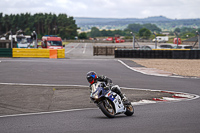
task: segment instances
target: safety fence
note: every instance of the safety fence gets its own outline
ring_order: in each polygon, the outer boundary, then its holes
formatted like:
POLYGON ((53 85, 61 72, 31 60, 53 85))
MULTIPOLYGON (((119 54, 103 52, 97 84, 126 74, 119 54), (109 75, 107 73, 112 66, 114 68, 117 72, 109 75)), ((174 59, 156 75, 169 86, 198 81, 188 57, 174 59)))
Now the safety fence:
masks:
POLYGON ((15 48, 11 49, 1 48, 0 51, 0 57, 15 57, 32 58, 65 58, 65 49, 29 49, 15 48))
POLYGON ((128 47, 123 47, 117 46, 119 47, 114 46, 116 47, 110 46, 93 46, 93 55, 96 56, 100 55, 113 56, 115 55, 115 49, 118 48, 124 48, 128 49, 128 47))
POLYGON ((157 58, 174 59, 200 59, 200 50, 185 50, 181 49, 173 50, 138 50, 122 49, 116 49, 115 52, 115 58, 157 58))
MULTIPOLYGON (((0 48, 12 48, 11 45, 11 41, 9 40, 0 40, 0 48)), ((17 46, 17 42, 13 41, 13 48, 16 48, 17 46)))

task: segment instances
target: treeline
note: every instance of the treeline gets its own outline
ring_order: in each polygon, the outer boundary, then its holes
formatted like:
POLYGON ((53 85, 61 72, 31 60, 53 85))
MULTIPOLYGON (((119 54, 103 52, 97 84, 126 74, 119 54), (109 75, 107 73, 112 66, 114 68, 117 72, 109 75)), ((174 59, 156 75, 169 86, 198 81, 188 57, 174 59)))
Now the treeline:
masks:
POLYGON ((50 13, 48 14, 49 13, 42 14, 44 13, 37 13, 33 15, 32 15, 29 13, 24 13, 13 15, 15 14, 7 15, 8 14, 3 15, 3 13, 0 13, 0 35, 4 34, 9 31, 11 30, 14 35, 18 30, 22 30, 26 33, 24 34, 30 35, 34 30, 38 34, 38 38, 40 38, 44 35, 57 35, 61 37, 63 39, 74 39, 74 37, 78 35, 77 32, 78 27, 77 26, 73 17, 68 17, 67 14, 60 14, 58 15, 50 13))
MULTIPOLYGON (((84 33, 79 34, 79 38, 81 39, 85 39, 89 37, 113 37, 117 35, 122 36, 123 36, 127 39, 131 39, 132 37, 131 31, 137 37, 135 38, 148 39, 153 38, 156 36, 152 33, 156 33, 158 37, 159 36, 162 36, 162 30, 154 24, 129 24, 126 29, 122 30, 100 30, 96 27, 92 27, 90 32, 84 33)), ((171 31, 169 31, 169 35, 171 36, 175 36, 175 34, 173 33, 177 32, 180 38, 186 39, 189 38, 194 37, 198 34, 196 32, 197 30, 200 34, 200 28, 198 28, 182 27, 180 28, 176 28, 175 30, 171 31)))
POLYGON ((196 29, 197 28, 182 27, 181 28, 177 28, 174 30, 175 31, 171 33, 169 34, 173 35, 174 33, 175 32, 176 32, 178 33, 181 38, 185 38, 184 39, 193 37, 197 35, 197 31, 198 32, 200 33, 200 28, 196 29))
POLYGON ((110 37, 114 37, 116 35, 125 36, 125 38, 132 38, 132 36, 131 32, 135 34, 136 36, 141 37, 145 39, 149 39, 150 35, 151 37, 152 32, 160 33, 161 31, 160 27, 159 29, 155 24, 129 24, 126 29, 122 30, 100 30, 96 27, 92 27, 90 32, 87 33, 87 36, 86 35, 86 33, 83 33, 79 35, 80 40, 81 39, 84 39, 84 37, 110 37))

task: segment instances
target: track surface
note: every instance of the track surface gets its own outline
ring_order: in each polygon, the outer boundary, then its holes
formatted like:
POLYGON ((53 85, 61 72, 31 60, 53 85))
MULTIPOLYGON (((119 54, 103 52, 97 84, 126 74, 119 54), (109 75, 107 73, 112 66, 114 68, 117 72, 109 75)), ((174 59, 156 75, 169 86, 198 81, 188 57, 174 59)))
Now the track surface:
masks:
MULTIPOLYGON (((135 106, 135 114, 131 117, 127 117, 124 115, 120 115, 113 119, 107 119, 99 109, 91 109, 75 111, 68 111, 60 113, 43 114, 22 116, 6 117, 0 117, 0 132, 5 133, 28 133, 26 132, 33 133, 37 132, 48 133, 58 133, 79 132, 83 133, 96 132, 94 133, 103 132, 113 132, 120 133, 118 132, 155 133, 163 132, 168 133, 174 132, 179 133, 189 133, 187 132, 198 133, 200 130, 200 99, 193 100, 169 103, 164 102, 153 104, 139 106, 135 106)), ((106 75, 112 79, 114 83, 124 87, 149 89, 156 90, 165 90, 190 93, 200 95, 200 79, 180 78, 161 77, 144 75, 133 71, 127 68, 112 57, 92 57, 92 44, 82 44, 69 44, 66 48, 66 55, 68 59, 48 60, 50 59, 1 59, 0 66, 1 73, 0 74, 0 83, 20 83, 41 84, 88 85, 85 76, 87 72, 93 70, 100 74, 106 75), (84 51, 84 46, 85 48, 85 54, 84 51)), ((138 65, 128 60, 124 60, 130 65, 138 65)))

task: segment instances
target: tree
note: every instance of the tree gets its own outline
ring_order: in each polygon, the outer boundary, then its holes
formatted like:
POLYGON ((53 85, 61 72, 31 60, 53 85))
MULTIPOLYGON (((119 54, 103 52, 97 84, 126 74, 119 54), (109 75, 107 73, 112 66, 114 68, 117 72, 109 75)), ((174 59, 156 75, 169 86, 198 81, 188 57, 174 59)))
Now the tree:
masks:
POLYGON ((10 29, 10 20, 8 15, 5 15, 3 21, 4 27, 5 25, 6 31, 4 32, 8 32, 10 29))
POLYGON ((78 37, 80 39, 87 39, 88 37, 87 38, 87 33, 83 32, 79 34, 78 37))
POLYGON ((143 28, 139 30, 139 36, 146 39, 150 39, 149 38, 151 35, 151 31, 149 29, 143 28))
POLYGON ((30 35, 31 32, 36 31, 36 32, 38 35, 38 37, 40 37, 46 34, 47 35, 58 35, 62 38, 66 38, 68 39, 73 38, 73 40, 76 35, 77 37, 77 30, 78 28, 73 17, 69 17, 65 14, 59 14, 58 16, 54 14, 49 13, 51 14, 44 13, 46 14, 41 13, 37 13, 33 15, 32 15, 29 13, 24 14, 24 13, 13 15, 15 14, 7 15, 7 14, 3 16, 3 13, 0 13, 0 33, 2 34, 12 30, 13 35, 14 34, 20 29, 24 31, 25 33, 30 35))
POLYGON ((129 24, 127 28, 128 31, 128 29, 135 33, 139 32, 140 29, 144 27, 143 26, 139 24, 129 24))
POLYGON ((101 34, 98 28, 96 27, 92 27, 91 29, 90 36, 93 37, 97 37, 101 36, 101 34))
POLYGON ((160 33, 162 30, 154 24, 148 23, 147 24, 143 24, 143 27, 148 29, 152 31, 153 32, 160 33))
POLYGON ((3 27, 2 29, 3 25, 3 13, 0 13, 0 36, 2 33, 3 27))
POLYGON ((181 29, 179 28, 177 28, 173 31, 176 32, 180 33, 181 31, 181 29))
POLYGON ((197 35, 194 33, 188 32, 184 32, 186 33, 181 34, 181 38, 188 38, 195 37, 197 35))

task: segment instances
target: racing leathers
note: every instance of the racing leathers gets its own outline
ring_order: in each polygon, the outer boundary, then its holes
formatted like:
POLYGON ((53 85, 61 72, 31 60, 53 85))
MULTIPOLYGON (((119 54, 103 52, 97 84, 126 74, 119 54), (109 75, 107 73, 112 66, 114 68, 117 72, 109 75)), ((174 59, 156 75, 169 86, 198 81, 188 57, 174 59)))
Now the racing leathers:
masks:
MULTIPOLYGON (((117 85, 115 85, 113 84, 111 79, 105 76, 101 75, 102 76, 98 76, 96 80, 97 83, 97 81, 104 82, 105 82, 106 86, 106 88, 112 89, 110 90, 114 92, 116 93, 120 96, 123 101, 127 101, 126 97, 123 95, 121 91, 119 86, 117 85)), ((91 87, 92 83, 90 86, 90 91, 91 89, 91 87)))

